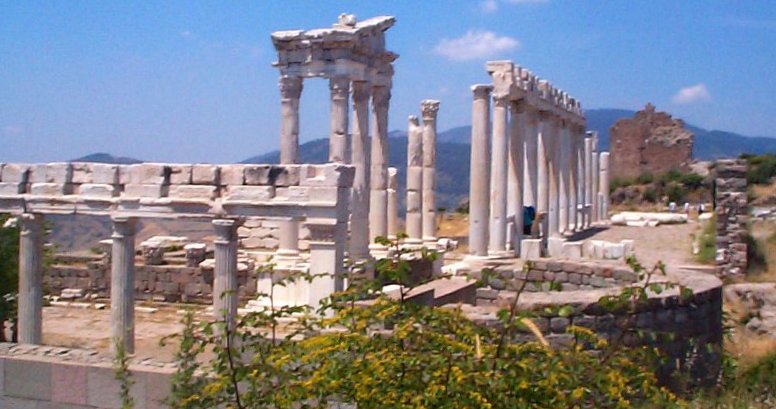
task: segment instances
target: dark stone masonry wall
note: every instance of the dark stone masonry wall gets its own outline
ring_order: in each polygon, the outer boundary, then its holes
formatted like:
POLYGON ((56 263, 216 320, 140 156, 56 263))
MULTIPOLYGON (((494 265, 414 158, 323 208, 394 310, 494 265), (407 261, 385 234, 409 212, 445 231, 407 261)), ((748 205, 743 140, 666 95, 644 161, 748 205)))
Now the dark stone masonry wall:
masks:
MULTIPOLYGON (((137 261, 135 273, 135 298, 143 300, 151 300, 171 302, 191 302, 208 304, 212 303, 213 269, 172 264, 166 265, 145 265, 137 261)), ((44 285, 52 295, 58 295, 65 289, 83 289, 86 295, 101 298, 110 298, 110 260, 106 257, 78 257, 58 255, 55 264, 46 269, 44 275, 44 285)), ((247 268, 238 270, 238 293, 241 298, 249 298, 257 293, 257 275, 252 265, 247 268)))
POLYGON ((747 165, 745 160, 721 160, 716 162, 714 180, 715 187, 716 221, 716 228, 717 232, 716 245, 717 253, 716 257, 717 269, 717 274, 722 277, 731 276, 738 276, 746 273, 748 262, 747 258, 748 216, 747 182, 746 177, 747 165))

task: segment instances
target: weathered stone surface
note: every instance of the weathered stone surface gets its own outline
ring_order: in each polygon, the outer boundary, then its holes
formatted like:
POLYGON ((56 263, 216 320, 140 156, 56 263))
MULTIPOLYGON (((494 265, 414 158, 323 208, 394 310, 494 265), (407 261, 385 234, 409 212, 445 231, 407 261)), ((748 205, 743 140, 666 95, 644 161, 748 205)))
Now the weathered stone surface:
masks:
POLYGON ((192 167, 192 184, 215 185, 219 184, 219 179, 220 171, 219 167, 215 165, 205 164, 194 164, 192 167))
POLYGON ((118 193, 115 185, 109 184, 101 184, 83 183, 78 188, 78 194, 85 196, 106 197, 113 197, 118 193))
POLYGON ((684 128, 684 122, 673 118, 665 112, 656 112, 653 104, 647 104, 644 110, 637 112, 634 118, 618 120, 610 129, 611 151, 611 166, 612 176, 616 178, 633 178, 648 172, 654 175, 662 174, 672 169, 687 170, 692 159, 693 134, 684 128))
POLYGON ((254 201, 269 200, 275 197, 275 188, 271 186, 237 186, 229 185, 224 195, 224 200, 243 201, 254 201))

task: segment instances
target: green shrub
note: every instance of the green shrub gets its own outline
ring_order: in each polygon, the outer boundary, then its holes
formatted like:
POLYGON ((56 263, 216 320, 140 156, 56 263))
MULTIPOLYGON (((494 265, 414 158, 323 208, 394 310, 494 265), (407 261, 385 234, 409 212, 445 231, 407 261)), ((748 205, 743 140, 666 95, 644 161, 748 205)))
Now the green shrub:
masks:
POLYGON ((635 181, 639 184, 649 184, 653 182, 654 180, 654 175, 650 172, 643 172, 635 181))
POLYGON ((672 182, 668 182, 665 188, 664 193, 667 197, 669 202, 681 203, 685 201, 684 200, 686 192, 684 187, 679 183, 675 181, 670 181, 672 182))
POLYGON ((647 202, 653 203, 657 202, 657 193, 655 188, 651 186, 647 188, 646 188, 643 194, 643 200, 647 202))

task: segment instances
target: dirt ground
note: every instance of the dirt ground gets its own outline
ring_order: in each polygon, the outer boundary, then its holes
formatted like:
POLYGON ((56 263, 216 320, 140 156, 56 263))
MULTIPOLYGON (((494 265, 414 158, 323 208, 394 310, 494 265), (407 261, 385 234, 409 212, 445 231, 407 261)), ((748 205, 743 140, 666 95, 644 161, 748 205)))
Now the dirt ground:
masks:
MULTIPOLYGON (((670 225, 654 227, 635 227, 613 226, 602 227, 581 234, 571 240, 592 239, 618 241, 625 239, 635 240, 635 249, 637 257, 642 264, 648 267, 660 260, 669 266, 676 266, 693 264, 691 249, 693 235, 699 228, 698 223, 694 221, 684 225, 670 225)), ((44 344, 51 345, 91 349, 107 355, 110 339, 110 314, 109 305, 102 310, 68 307, 49 306, 44 308, 44 344)), ((205 315, 205 307, 176 304, 159 304, 153 306, 158 310, 152 313, 137 310, 135 315, 136 323, 136 357, 140 359, 151 358, 160 361, 172 361, 178 342, 173 338, 163 347, 158 343, 162 338, 181 332, 182 308, 192 308, 205 315)), ((467 216, 455 214, 445 218, 440 226, 441 236, 457 238, 465 246, 468 224, 467 216)), ((457 251, 465 251, 465 247, 457 251)))

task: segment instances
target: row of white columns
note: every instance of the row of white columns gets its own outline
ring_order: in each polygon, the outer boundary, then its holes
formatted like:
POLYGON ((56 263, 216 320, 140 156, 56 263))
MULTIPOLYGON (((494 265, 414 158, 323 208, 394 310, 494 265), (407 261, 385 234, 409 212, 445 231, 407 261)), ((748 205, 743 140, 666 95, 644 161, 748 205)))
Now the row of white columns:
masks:
MULTIPOLYGON (((111 296, 111 348, 115 353, 115 343, 122 345, 127 353, 134 353, 135 248, 136 219, 131 217, 112 217, 111 296)), ((20 219, 18 326, 20 343, 41 344, 42 340, 43 236, 43 214, 23 214, 20 219)), ((214 318, 232 328, 236 318, 238 303, 237 257, 238 241, 237 229, 241 219, 217 219, 212 222, 214 229, 215 262, 213 288, 213 304, 214 318)), ((307 288, 305 304, 315 306, 325 297, 335 291, 342 289, 342 282, 337 276, 343 265, 346 230, 344 223, 332 224, 310 225, 311 274, 321 275, 311 282, 307 288)))
POLYGON ((440 102, 436 100, 424 100, 421 102, 422 128, 415 115, 409 117, 408 130, 407 171, 407 195, 406 228, 407 237, 406 244, 413 246, 423 245, 433 247, 437 240, 437 212, 435 190, 436 192, 436 158, 437 118, 440 102))
POLYGON ((546 218, 544 237, 561 237, 589 227, 608 213, 608 153, 600 153, 594 152, 596 140, 594 135, 585 136, 583 127, 551 111, 543 111, 526 105, 523 100, 511 100, 508 94, 493 94, 493 87, 489 85, 474 85, 472 89, 474 96, 472 121, 469 253, 475 256, 519 256, 523 232, 523 206, 532 206, 546 218), (493 102, 493 111, 491 119, 491 98, 493 102))
MULTIPOLYGON (((376 85, 361 81, 352 81, 343 75, 329 78, 330 86, 330 129, 329 162, 340 163, 351 163, 356 168, 352 191, 349 256, 354 260, 368 259, 370 248, 377 249, 381 246, 370 245, 376 237, 389 235, 388 198, 388 114, 391 95, 390 84, 376 85), (371 152, 367 151, 370 145, 368 140, 370 124, 369 100, 372 104, 371 120, 372 134, 371 152), (349 98, 352 93, 352 128, 349 135, 349 98)), ((282 164, 299 163, 299 103, 303 86, 303 78, 296 76, 281 76, 279 83, 281 94, 281 123, 280 140, 282 164)), ((298 257, 298 221, 290 220, 281 226, 279 257, 298 257)))

